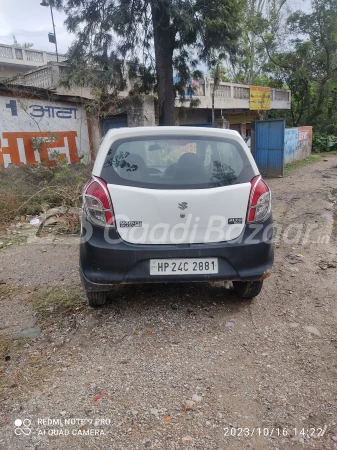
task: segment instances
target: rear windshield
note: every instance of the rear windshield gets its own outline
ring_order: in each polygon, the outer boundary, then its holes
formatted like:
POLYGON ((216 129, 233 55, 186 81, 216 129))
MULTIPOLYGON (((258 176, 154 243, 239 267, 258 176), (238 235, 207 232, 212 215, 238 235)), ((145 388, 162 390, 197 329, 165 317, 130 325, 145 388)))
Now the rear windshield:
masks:
POLYGON ((249 182, 255 175, 245 152, 239 142, 229 139, 209 139, 183 136, 175 137, 170 136, 162 137, 155 139, 149 137, 115 141, 107 153, 101 176, 107 183, 157 189, 176 189, 209 188, 232 185, 249 182))

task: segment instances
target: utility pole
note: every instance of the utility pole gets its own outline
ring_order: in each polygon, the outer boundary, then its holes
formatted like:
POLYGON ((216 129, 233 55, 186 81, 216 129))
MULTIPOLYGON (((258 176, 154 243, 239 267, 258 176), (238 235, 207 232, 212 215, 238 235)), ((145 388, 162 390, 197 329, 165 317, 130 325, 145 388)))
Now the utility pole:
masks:
POLYGON ((53 29, 53 39, 50 33, 49 36, 49 42, 55 43, 56 50, 56 54, 57 62, 59 62, 59 58, 58 51, 56 34, 55 27, 54 19, 53 15, 52 0, 48 1, 50 2, 48 4, 46 0, 44 0, 39 4, 42 6, 50 6, 50 10, 51 14, 53 29))
POLYGON ((212 96, 212 125, 214 124, 215 118, 215 108, 214 104, 215 96, 215 92, 219 85, 220 81, 220 67, 218 62, 216 69, 214 79, 213 89, 212 96))

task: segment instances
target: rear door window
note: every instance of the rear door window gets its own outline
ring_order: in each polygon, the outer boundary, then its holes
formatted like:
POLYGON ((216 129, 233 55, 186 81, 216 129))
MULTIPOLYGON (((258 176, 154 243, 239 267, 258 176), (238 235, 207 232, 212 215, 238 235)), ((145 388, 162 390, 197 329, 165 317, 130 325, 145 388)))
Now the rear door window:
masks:
POLYGON ((143 139, 121 140, 114 142, 108 152, 102 170, 101 177, 108 183, 158 189, 169 189, 210 188, 250 182, 254 175, 253 171, 244 149, 239 142, 229 139, 203 139, 185 136, 174 137, 170 136, 153 139, 149 137, 143 139))

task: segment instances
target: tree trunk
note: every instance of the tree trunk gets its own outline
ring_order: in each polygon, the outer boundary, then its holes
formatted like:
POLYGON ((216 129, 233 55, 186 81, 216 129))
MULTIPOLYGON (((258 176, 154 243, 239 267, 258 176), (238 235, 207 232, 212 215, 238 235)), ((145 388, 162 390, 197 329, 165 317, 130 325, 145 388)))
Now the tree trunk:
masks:
POLYGON ((173 59, 174 37, 170 22, 170 17, 168 11, 168 5, 164 2, 160 2, 152 0, 151 5, 152 19, 154 34, 154 42, 158 90, 159 114, 159 126, 166 125, 171 126, 175 125, 175 96, 173 80, 173 59))

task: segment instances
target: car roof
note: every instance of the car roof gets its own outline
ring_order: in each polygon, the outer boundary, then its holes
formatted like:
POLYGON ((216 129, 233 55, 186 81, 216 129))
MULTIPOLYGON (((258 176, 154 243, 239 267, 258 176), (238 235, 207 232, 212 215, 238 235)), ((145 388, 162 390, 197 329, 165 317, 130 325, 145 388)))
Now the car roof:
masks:
POLYGON ((208 127, 186 126, 151 126, 149 127, 129 127, 115 129, 111 129, 107 132, 106 137, 107 138, 119 139, 126 134, 130 136, 163 135, 165 135, 173 133, 179 135, 196 135, 217 136, 221 135, 223 137, 224 135, 230 137, 236 136, 241 137, 239 133, 234 130, 215 128, 208 127))

